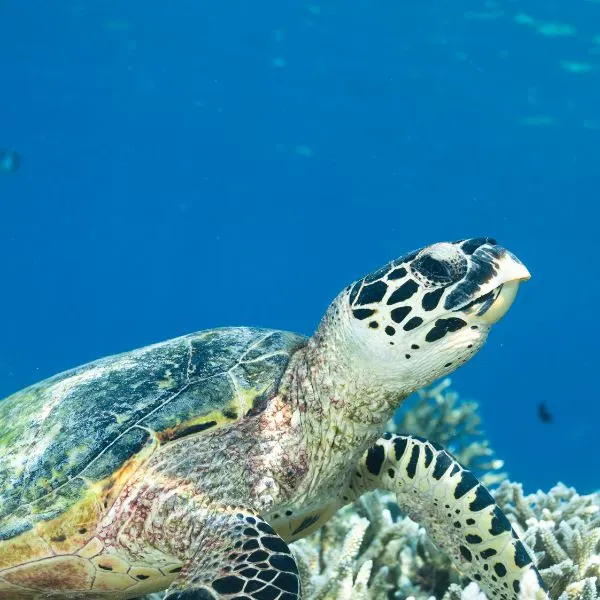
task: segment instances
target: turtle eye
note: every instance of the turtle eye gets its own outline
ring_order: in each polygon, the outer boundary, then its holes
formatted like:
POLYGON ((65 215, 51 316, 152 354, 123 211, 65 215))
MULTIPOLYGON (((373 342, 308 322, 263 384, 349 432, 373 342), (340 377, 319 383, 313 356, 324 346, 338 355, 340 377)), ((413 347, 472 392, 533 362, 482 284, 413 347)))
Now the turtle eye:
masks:
POLYGON ((421 278, 434 285, 446 285, 451 284, 463 277, 466 271, 466 262, 458 256, 448 259, 436 258, 427 253, 415 260, 412 266, 414 272, 421 278))
POLYGON ((413 264, 413 269, 423 277, 433 283, 444 284, 452 282, 452 268, 451 264, 444 260, 436 259, 426 254, 416 260, 413 264))

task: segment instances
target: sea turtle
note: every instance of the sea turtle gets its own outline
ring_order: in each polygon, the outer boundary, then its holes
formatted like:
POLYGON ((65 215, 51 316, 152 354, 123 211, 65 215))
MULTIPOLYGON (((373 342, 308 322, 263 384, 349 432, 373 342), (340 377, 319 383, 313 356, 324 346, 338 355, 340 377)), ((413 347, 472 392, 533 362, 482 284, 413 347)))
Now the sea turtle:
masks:
POLYGON ((165 589, 167 599, 294 600, 301 598, 298 570, 288 544, 321 527, 334 512, 374 487, 394 491, 401 509, 426 527, 433 540, 454 558, 459 568, 492 596, 503 600, 518 598, 520 576, 536 567, 503 513, 479 481, 436 443, 408 435, 381 434, 384 425, 404 398, 417 389, 450 372, 472 357, 484 343, 491 326, 508 310, 520 282, 530 277, 522 263, 488 237, 432 245, 401 257, 345 288, 335 299, 312 337, 258 328, 232 327, 195 333, 97 361, 40 382, 0 402, 0 599, 20 600, 35 598, 129 599, 165 589))

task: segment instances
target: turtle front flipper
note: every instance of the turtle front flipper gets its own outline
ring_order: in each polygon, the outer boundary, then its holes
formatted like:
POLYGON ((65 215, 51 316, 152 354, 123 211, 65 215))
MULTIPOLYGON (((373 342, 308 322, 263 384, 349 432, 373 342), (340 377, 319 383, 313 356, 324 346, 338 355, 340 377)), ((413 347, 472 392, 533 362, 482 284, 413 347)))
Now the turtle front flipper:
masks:
POLYGON ((475 580, 491 599, 518 600, 522 576, 530 569, 534 572, 544 590, 544 585, 532 560, 507 518, 488 491, 470 471, 463 469, 453 457, 437 444, 413 436, 395 435, 387 433, 364 454, 351 480, 351 491, 357 494, 376 488, 385 489, 395 493, 399 506, 403 512, 425 527, 432 540, 452 557, 458 569, 466 576, 475 580))
POLYGON ((206 519, 200 538, 200 544, 195 549, 191 558, 187 560, 180 573, 167 592, 164 600, 219 600, 223 599, 248 600, 300 600, 300 584, 297 565, 288 546, 263 519, 249 511, 232 509, 228 507, 216 512, 206 519))

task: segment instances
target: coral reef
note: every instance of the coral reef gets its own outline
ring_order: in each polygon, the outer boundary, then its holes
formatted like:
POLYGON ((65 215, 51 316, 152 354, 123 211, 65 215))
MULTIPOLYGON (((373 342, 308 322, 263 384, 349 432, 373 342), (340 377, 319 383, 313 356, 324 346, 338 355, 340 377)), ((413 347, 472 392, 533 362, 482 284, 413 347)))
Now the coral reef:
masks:
POLYGON ((431 544, 423 528, 408 518, 394 517, 389 507, 396 502, 392 495, 375 492, 363 496, 354 507, 345 507, 320 530, 308 538, 299 541, 291 546, 298 561, 303 586, 304 600, 386 600, 390 598, 406 598, 411 596, 424 599, 437 594, 441 596, 450 583, 460 581, 458 574, 452 570, 450 561, 431 544))
POLYGON ((537 565, 549 589, 550 597, 562 600, 580 599, 594 600, 600 596, 600 493, 580 495, 573 489, 559 483, 547 493, 539 492, 524 497, 521 484, 504 482, 495 493, 496 500, 503 508, 516 530, 535 555, 537 565))

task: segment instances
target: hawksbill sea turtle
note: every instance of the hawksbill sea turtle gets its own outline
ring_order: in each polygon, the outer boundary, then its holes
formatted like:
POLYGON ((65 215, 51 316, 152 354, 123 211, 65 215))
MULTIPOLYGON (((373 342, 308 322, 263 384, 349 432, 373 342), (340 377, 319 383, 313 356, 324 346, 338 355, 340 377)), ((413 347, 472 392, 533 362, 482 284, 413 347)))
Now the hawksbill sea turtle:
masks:
POLYGON ((166 589, 167 600, 299 600, 302 596, 296 562, 287 545, 321 527, 338 509, 375 487, 394 492, 401 510, 423 525, 438 546, 452 556, 458 568, 495 599, 517 599, 521 577, 536 568, 509 521, 477 478, 437 444, 414 436, 381 434, 384 425, 406 396, 464 364, 481 348, 491 327, 510 307, 520 282, 530 277, 523 263, 488 237, 432 245, 401 257, 345 288, 332 302, 313 337, 257 328, 233 327, 199 332, 93 362, 38 383, 0 402, 0 599, 25 600, 39 598, 130 599, 166 589))

